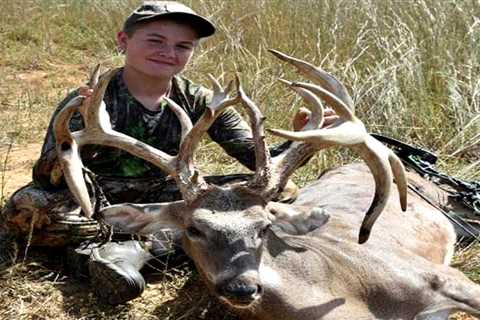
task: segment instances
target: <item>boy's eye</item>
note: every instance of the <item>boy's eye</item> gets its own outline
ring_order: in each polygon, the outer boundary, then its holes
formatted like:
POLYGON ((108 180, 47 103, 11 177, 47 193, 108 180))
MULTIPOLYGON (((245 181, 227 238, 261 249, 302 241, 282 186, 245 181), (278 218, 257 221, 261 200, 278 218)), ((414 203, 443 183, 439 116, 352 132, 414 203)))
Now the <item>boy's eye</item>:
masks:
POLYGON ((191 46, 187 45, 177 45, 177 48, 184 50, 191 50, 192 48, 191 46))
POLYGON ((155 44, 161 44, 165 43, 164 39, 159 38, 155 37, 149 38, 147 36, 146 40, 147 42, 155 44))
POLYGON ((266 235, 268 231, 270 228, 271 224, 269 224, 263 228, 259 231, 258 238, 263 239, 266 235))

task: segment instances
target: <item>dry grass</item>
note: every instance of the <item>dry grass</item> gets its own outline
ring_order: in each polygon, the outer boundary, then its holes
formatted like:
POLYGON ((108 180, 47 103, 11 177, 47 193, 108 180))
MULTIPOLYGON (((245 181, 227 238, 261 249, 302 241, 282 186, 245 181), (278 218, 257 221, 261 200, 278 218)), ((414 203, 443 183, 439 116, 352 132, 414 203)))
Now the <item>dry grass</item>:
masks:
POLYGON ((149 283, 148 288, 142 296, 125 305, 113 307, 98 302, 90 290, 88 282, 71 278, 66 274, 63 259, 64 255, 62 251, 46 253, 39 250, 32 250, 26 260, 0 275, 0 281, 2 285, 2 295, 0 299, 0 319, 52 319, 63 320, 86 319, 127 319, 136 320, 159 319, 186 320, 201 319, 224 320, 235 320, 236 318, 210 297, 191 266, 186 262, 175 267, 152 268, 147 274, 146 278, 149 283))
MULTIPOLYGON (((439 165, 443 171, 468 179, 480 179, 480 153, 480 46, 480 5, 476 1, 322 0, 246 0, 242 1, 190 0, 185 2, 215 20, 219 31, 215 37, 204 42, 187 72, 188 77, 203 83, 208 72, 227 79, 235 72, 239 72, 247 92, 266 114, 268 127, 289 127, 289 117, 300 104, 300 100, 276 82, 278 77, 297 78, 291 69, 285 68, 267 52, 267 48, 276 48, 313 62, 338 76, 349 87, 357 106, 357 113, 366 123, 371 131, 390 135, 437 152, 441 159, 439 165)), ((99 62, 107 67, 121 65, 122 57, 117 53, 113 39, 123 17, 136 5, 138 1, 94 0, 1 0, 0 5, 0 111, 0 138, 1 200, 10 195, 13 189, 5 188, 6 178, 12 179, 12 153, 8 152, 10 146, 21 146, 41 143, 51 112, 66 93, 84 82, 91 67, 99 62)), ((60 254, 45 255, 34 249, 24 262, 0 277, 0 319, 233 319, 224 309, 212 303, 191 268, 186 267, 161 274, 161 280, 150 286, 142 297, 122 307, 113 308, 97 304, 85 285, 65 275, 60 254)), ((323 168, 352 160, 349 152, 328 151, 318 155, 295 175, 300 185, 314 178, 323 168)), ((203 170, 218 173, 236 172, 241 169, 234 161, 225 157, 214 144, 206 142, 199 157, 203 170)), ((478 246, 459 254, 457 264, 474 280, 479 281, 478 246)), ((15 158, 24 156, 25 167, 22 172, 27 176, 33 157, 16 153, 15 158)))

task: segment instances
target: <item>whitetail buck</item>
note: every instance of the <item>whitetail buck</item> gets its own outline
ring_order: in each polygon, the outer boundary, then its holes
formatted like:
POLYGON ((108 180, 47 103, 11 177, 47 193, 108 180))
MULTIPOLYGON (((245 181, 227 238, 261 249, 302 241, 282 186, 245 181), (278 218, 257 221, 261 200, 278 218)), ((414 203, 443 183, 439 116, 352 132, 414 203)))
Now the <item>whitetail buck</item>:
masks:
POLYGON ((59 115, 55 123, 58 149, 67 181, 87 216, 93 213, 82 175, 82 165, 77 148, 85 144, 101 144, 120 148, 157 165, 174 177, 183 196, 183 201, 153 204, 124 204, 107 207, 100 212, 106 221, 119 229, 133 233, 148 234, 167 228, 183 229, 183 245, 212 293, 247 319, 271 320, 356 319, 446 319, 453 310, 462 310, 480 316, 480 287, 469 280, 460 272, 449 267, 455 236, 452 225, 435 209, 412 194, 407 206, 405 172, 400 162, 390 150, 368 135, 363 125, 354 115, 353 103, 344 86, 332 76, 309 64, 272 50, 278 58, 291 64, 316 84, 286 82, 312 106, 313 115, 302 132, 271 131, 275 134, 295 141, 283 154, 271 159, 264 138, 263 118, 258 108, 243 92, 238 81, 234 99, 214 80, 214 100, 202 118, 194 125, 178 106, 169 101, 170 106, 177 114, 183 127, 181 148, 177 156, 171 156, 112 130, 102 100, 106 86, 114 71, 109 72, 100 79, 89 104, 82 104, 80 98, 71 101, 59 115), (225 107, 241 102, 249 113, 256 149, 256 171, 252 181, 223 187, 208 185, 194 167, 193 155, 202 135, 225 107), (352 164, 328 171, 317 181, 301 189, 298 199, 292 204, 275 203, 271 201, 299 165, 318 150, 338 145, 351 147, 368 165, 352 164), (341 120, 322 130, 322 109, 319 97, 334 108, 341 120), (69 133, 67 124, 72 112, 78 109, 82 111, 87 129, 69 133), (392 190, 394 176, 398 191, 392 190))

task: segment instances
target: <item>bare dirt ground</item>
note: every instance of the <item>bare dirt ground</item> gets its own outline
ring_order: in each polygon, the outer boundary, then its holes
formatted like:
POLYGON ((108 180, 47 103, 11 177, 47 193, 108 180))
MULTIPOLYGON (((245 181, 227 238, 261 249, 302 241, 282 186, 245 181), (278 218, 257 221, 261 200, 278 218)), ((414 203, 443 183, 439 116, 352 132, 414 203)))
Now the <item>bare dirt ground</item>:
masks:
POLYGON ((0 146, 0 158, 2 161, 3 170, 2 171, 2 185, 4 198, 10 195, 16 190, 25 185, 31 181, 31 173, 34 163, 40 154, 41 144, 39 143, 30 143, 32 144, 20 145, 11 145, 13 146, 6 145, 0 146))

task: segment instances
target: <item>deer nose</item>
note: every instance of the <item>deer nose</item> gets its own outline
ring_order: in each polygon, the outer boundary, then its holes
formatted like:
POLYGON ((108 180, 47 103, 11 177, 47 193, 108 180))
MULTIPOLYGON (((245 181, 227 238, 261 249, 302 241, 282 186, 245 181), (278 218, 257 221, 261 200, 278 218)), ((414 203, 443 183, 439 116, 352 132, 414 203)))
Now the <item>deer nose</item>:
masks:
POLYGON ((224 296, 234 302, 242 304, 248 304, 252 302, 259 297, 262 293, 262 288, 259 284, 251 283, 238 279, 230 281, 222 286, 221 290, 224 296))

